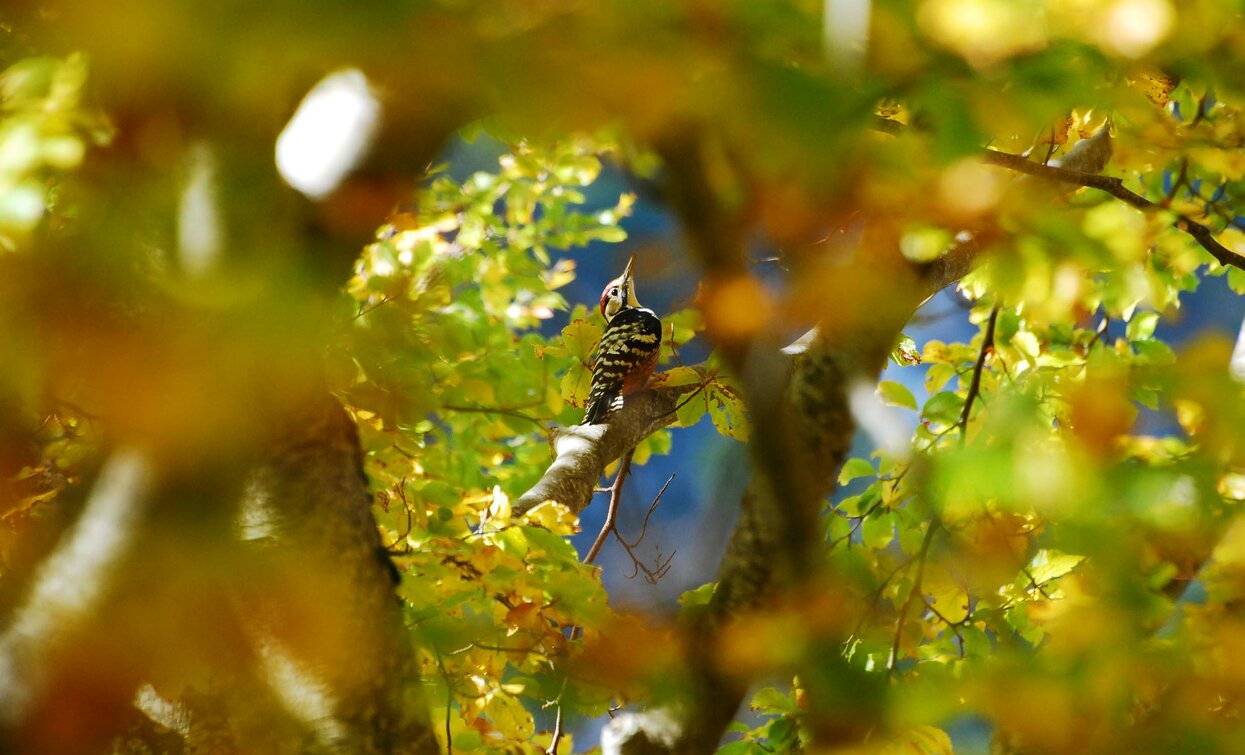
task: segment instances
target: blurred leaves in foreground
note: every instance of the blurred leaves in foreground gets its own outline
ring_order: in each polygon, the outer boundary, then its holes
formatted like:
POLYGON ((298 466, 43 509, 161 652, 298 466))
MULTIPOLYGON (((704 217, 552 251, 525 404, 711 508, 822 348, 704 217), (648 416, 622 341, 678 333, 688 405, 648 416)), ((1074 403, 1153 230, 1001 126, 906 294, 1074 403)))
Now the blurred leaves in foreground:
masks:
MULTIPOLYGON (((99 616, 118 636, 147 638, 95 668, 89 658, 118 646, 102 639, 56 655, 48 676, 73 692, 38 709, 78 713, 70 730, 49 717, 13 723, 31 741, 81 753, 128 726, 139 683, 193 677, 211 662, 178 658, 173 637, 246 663, 217 591, 254 578, 230 547, 247 463, 289 432, 269 421, 316 390, 332 392, 356 423, 381 540, 399 571, 405 646, 415 646, 424 699, 442 747, 458 752, 542 752, 554 746, 554 709, 571 719, 681 700, 698 661, 751 692, 750 714, 731 726, 722 753, 985 750, 1041 752, 1228 751, 1239 743, 1245 558, 1242 386, 1229 369, 1233 344, 1213 333, 1171 343, 1190 293, 1221 275, 1232 292, 1245 293, 1245 271, 1214 261, 1191 229, 1245 254, 1245 92, 1239 4, 1156 0, 1018 3, 1001 0, 874 1, 854 69, 829 52, 817 2, 389 3, 367 9, 318 3, 319 25, 292 27, 303 6, 19 3, 0 33, 41 49, 5 63, 0 99, 0 597, 11 617, 117 447, 142 446, 170 491, 147 523, 167 584, 205 590, 203 623, 145 623, 173 598, 132 588, 99 616), (695 302, 665 318, 662 388, 697 387, 675 412, 681 428, 703 421, 757 451, 747 394, 724 365, 763 353, 785 375, 776 346, 816 324, 849 343, 891 323, 906 271, 938 263, 971 241, 981 263, 956 280, 972 336, 883 337, 895 363, 877 390, 907 440, 810 473, 840 485, 820 507, 818 565, 794 595, 775 589, 760 609, 729 617, 708 647, 687 642, 687 628, 715 604, 713 584, 686 593, 682 619, 613 610, 598 573, 570 544, 577 517, 552 501, 520 514, 509 505, 546 471, 553 428, 578 422, 601 321, 593 303, 565 299, 589 249, 626 242, 638 192, 670 186, 705 275, 695 302), (372 156, 321 202, 307 202, 276 180, 275 137, 308 85, 346 64, 365 71, 386 111, 372 156), (1056 166, 1095 133, 1114 147, 1104 174, 1151 205, 1144 212, 1098 189, 1015 176, 980 159, 988 147, 1056 166), (202 275, 178 263, 179 210, 198 155, 209 165, 222 257, 202 275), (501 157, 459 179, 434 156, 454 136, 491 139, 501 157), (635 180, 604 203, 588 201, 606 170, 635 180), (728 355, 684 365, 679 349, 698 338, 728 355), (731 254, 753 246, 775 251, 762 261, 731 254)), ((677 427, 644 439, 634 462, 669 453, 690 467, 677 427)), ((302 607, 317 606, 310 576, 289 565, 281 574, 302 607)), ((310 645, 331 621, 308 610, 291 623, 310 645)), ((677 244, 643 250, 650 270, 677 244)), ((297 715, 273 716, 292 732, 311 727, 297 715)))

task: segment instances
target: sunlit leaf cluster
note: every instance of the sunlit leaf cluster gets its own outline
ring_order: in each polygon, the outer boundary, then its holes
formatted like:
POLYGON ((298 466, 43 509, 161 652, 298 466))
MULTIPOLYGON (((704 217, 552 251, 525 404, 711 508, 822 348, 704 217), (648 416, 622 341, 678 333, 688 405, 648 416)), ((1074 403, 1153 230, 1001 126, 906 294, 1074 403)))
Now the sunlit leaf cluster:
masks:
POLYGON ((56 177, 81 165, 88 146, 104 143, 111 136, 105 120, 82 103, 87 72, 87 61, 84 55, 77 54, 64 58, 25 58, 0 73, 0 251, 13 251, 50 214, 58 211, 56 177))
MULTIPOLYGON (((620 699, 617 693, 568 675, 572 631, 592 643, 610 616, 597 570, 583 563, 566 537, 579 530, 577 518, 552 501, 514 518, 508 502, 541 475, 549 458, 548 433, 555 425, 577 423, 590 386, 594 352, 605 325, 598 312, 580 303, 570 310, 558 290, 575 278, 575 258, 551 256, 594 242, 620 242, 633 198, 625 193, 612 208, 584 211, 584 189, 598 178, 609 141, 581 138, 543 147, 524 144, 503 153, 496 172, 479 171, 460 183, 434 174, 408 211, 395 215, 363 252, 348 288, 352 298, 350 326, 334 350, 338 388, 360 425, 382 534, 403 574, 401 590, 413 635, 418 639, 431 700, 450 700, 433 708, 434 717, 448 719, 455 750, 544 751, 550 735, 538 734, 532 716, 560 699, 568 717, 599 715, 620 699)), ((678 415, 686 427, 707 412, 723 433, 745 440, 748 422, 737 391, 713 362, 697 367, 681 366, 660 375, 654 384, 700 387, 678 415)), ((703 326, 694 309, 668 317, 662 362, 671 362, 703 326)), ((671 450, 671 432, 659 430, 635 448, 634 464, 671 450)))

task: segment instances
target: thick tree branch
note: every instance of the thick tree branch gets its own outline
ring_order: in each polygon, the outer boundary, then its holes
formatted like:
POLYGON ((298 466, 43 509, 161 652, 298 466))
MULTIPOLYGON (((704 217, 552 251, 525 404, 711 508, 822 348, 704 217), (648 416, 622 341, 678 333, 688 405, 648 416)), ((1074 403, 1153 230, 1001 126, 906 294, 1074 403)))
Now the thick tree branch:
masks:
POLYGON ((676 421, 675 410, 681 397, 700 388, 693 385, 643 391, 626 397, 623 407, 611 414, 607 423, 594 425, 577 425, 558 429, 552 439, 556 458, 539 481, 514 502, 513 509, 516 514, 521 514, 548 500, 558 501, 578 514, 590 503, 594 491, 606 466, 634 447, 646 437, 676 421))

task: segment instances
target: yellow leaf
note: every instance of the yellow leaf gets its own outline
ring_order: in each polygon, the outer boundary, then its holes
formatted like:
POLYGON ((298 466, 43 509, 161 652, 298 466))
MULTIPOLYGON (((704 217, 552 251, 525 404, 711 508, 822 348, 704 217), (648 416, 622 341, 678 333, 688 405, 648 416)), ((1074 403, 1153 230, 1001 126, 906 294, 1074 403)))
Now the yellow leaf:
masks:
POLYGON ((1173 77, 1157 72, 1143 73, 1134 77, 1127 79, 1129 85, 1160 107, 1164 107, 1168 104, 1171 93, 1178 84, 1173 77))
POLYGON ((574 406, 580 407, 585 404, 590 392, 592 376, 591 369, 580 361, 574 361, 561 381, 561 398, 574 406))
POLYGON ((566 285, 575 279, 576 275, 575 271, 576 267, 575 260, 564 258, 558 260, 552 267, 541 275, 544 280, 546 285, 549 290, 555 290, 566 285))
POLYGON ((750 428, 742 398, 734 388, 721 382, 714 382, 709 396, 708 409, 712 422, 721 434, 743 442, 749 440, 750 428))
POLYGON ((961 587, 951 582, 947 582, 927 591, 933 599, 933 607, 938 613, 938 617, 951 624, 957 624, 967 618, 969 607, 969 594, 961 587))
POLYGON ((590 365, 593 351, 602 334, 602 329, 597 325, 586 320, 575 320, 561 330, 562 342, 568 353, 586 365, 590 365))
POLYGON ((566 505, 550 500, 537 505, 524 514, 522 518, 524 522, 541 527, 555 534, 565 536, 572 535, 580 531, 578 518, 566 505))
POLYGON ((654 376, 650 383, 651 387, 678 387, 690 385, 698 385, 703 381, 699 372, 693 368, 684 366, 671 369, 654 376))
POLYGON ((944 730, 931 726, 918 726, 905 732, 903 736, 887 748, 887 752, 904 753, 914 753, 922 755, 954 755, 954 751, 950 737, 944 730))
POLYGON ((465 396, 472 401, 480 405, 487 406, 496 404, 495 393, 493 385, 487 381, 479 379, 468 379, 463 382, 461 388, 465 396))

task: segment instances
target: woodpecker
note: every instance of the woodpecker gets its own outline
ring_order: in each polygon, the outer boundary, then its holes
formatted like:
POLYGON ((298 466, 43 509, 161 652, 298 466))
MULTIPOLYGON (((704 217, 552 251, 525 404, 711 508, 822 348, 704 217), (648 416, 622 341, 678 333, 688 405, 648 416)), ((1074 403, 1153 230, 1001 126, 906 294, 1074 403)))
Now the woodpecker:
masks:
POLYGON ((611 410, 620 407, 622 396, 644 389, 655 367, 660 351, 662 328, 660 320, 652 310, 641 307, 637 299, 632 278, 632 267, 635 259, 632 255, 622 275, 606 284, 600 299, 600 310, 608 324, 594 354, 592 384, 583 421, 584 425, 601 423, 611 410))

